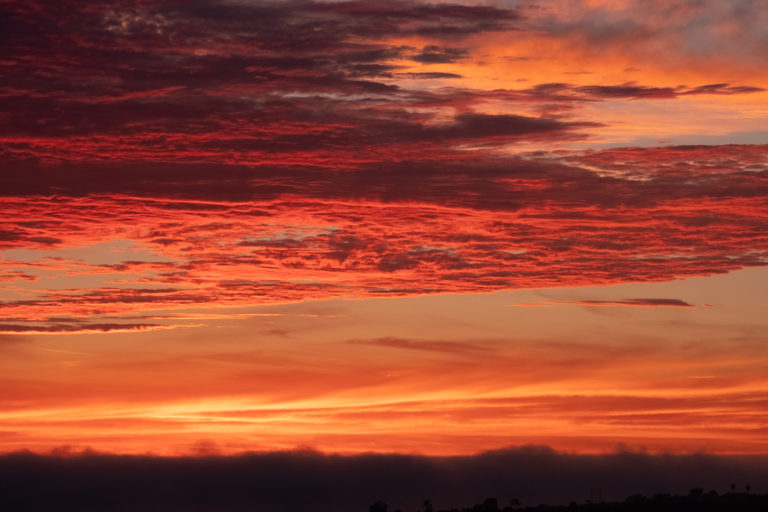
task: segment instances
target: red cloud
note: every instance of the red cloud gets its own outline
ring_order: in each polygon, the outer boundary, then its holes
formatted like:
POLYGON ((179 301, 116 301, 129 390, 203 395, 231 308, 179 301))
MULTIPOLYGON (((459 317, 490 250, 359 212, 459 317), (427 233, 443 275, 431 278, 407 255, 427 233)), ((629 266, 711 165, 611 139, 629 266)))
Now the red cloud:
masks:
POLYGON ((725 272, 768 262, 766 145, 699 146, 551 152, 553 144, 586 139, 601 123, 547 105, 575 107, 597 101, 758 92, 759 88, 729 82, 673 87, 639 83, 588 84, 544 83, 522 90, 416 87, 401 78, 438 78, 450 75, 436 65, 464 65, 476 59, 473 38, 508 29, 525 20, 517 9, 413 2, 305 2, 298 5, 197 3, 193 5, 149 1, 114 7, 92 4, 75 9, 69 1, 42 8, 36 2, 3 6, 9 18, 9 58, 0 65, 6 71, 0 101, 7 130, 0 139, 4 170, 0 177, 0 249, 56 250, 126 239, 155 257, 112 262, 9 256, 3 260, 2 284, 11 292, 0 305, 0 315, 34 323, 57 315, 118 317, 141 310, 198 305, 240 305, 341 296, 381 296, 661 280, 725 272), (81 290, 44 281, 49 276, 88 278, 93 285, 81 290), (543 150, 510 156, 510 148, 535 143, 543 150), (532 103, 558 113, 531 115, 532 103))
MULTIPOLYGON (((125 238, 154 251, 160 261, 126 261, 101 265, 71 260, 5 261, 7 281, 38 279, 45 271, 71 275, 104 275, 105 285, 95 290, 39 290, 23 300, 6 300, 0 307, 6 316, 42 319, 58 308, 72 315, 119 314, 140 309, 210 304, 253 304, 338 296, 372 296, 448 292, 474 292, 516 288, 664 280, 687 276, 720 273, 746 266, 764 265, 768 259, 768 218, 765 214, 768 180, 764 166, 768 146, 682 146, 663 148, 629 148, 537 158, 501 157, 454 162, 422 161, 370 166, 346 172, 312 168, 307 169, 195 167, 158 166, 152 179, 135 181, 141 167, 117 167, 107 182, 80 181, 77 167, 59 177, 50 174, 50 181, 82 197, 9 197, 5 198, 4 247, 72 247, 125 238), (88 194, 140 187, 146 197, 88 194)), ((632 299, 624 305, 673 305, 632 299)))
POLYGON ((46 325, 14 324, 0 324, 0 334, 84 334, 114 332, 130 332, 177 328, 181 326, 154 324, 133 324, 111 323, 90 323, 68 324, 59 324, 55 323, 46 325))

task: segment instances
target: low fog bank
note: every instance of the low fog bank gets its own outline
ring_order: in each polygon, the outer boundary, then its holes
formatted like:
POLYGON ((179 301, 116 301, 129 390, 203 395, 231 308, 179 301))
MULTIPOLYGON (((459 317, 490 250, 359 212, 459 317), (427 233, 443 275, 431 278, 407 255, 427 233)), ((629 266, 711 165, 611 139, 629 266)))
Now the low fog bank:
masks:
POLYGON ((390 511, 415 512, 427 498, 437 509, 468 506, 495 497, 501 507, 516 498, 524 505, 582 503, 588 500, 620 501, 633 494, 685 493, 693 487, 729 492, 733 484, 742 492, 748 484, 754 494, 768 492, 768 456, 658 455, 625 452, 602 455, 578 455, 558 453, 546 447, 516 447, 467 456, 441 457, 389 454, 334 455, 310 451, 252 453, 233 456, 171 457, 109 455, 89 452, 71 455, 40 455, 24 452, 0 455, 0 503, 6 503, 8 510, 190 511, 331 512, 367 512, 371 504, 379 500, 388 503, 390 511))

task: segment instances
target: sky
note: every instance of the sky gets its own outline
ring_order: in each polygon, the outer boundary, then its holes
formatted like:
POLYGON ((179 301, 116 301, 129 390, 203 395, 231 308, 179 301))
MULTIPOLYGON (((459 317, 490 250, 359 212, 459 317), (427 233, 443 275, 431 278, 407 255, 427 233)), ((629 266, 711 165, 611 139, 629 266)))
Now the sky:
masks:
POLYGON ((319 454, 399 454, 417 457, 471 457, 483 452, 536 445, 535 453, 598 456, 613 454, 752 456, 768 454, 768 294, 768 14, 761 0, 585 0, 393 1, 129 0, 108 2, 1 0, 0 5, 0 197, 0 453, 27 451, 50 456, 79 452, 173 457, 304 451, 319 454))

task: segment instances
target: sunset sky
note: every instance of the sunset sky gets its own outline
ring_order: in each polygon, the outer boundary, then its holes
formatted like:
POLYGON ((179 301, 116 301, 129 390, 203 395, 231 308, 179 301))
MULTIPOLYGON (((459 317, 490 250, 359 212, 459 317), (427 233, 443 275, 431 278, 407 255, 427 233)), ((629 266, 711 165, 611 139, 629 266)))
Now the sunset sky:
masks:
POLYGON ((462 457, 500 448, 536 445, 571 454, 628 452, 731 455, 768 454, 768 16, 763 0, 516 0, 392 1, 128 0, 108 2, 0 0, 0 454, 25 450, 44 454, 82 451, 170 456, 306 450, 349 455, 372 452, 462 457))

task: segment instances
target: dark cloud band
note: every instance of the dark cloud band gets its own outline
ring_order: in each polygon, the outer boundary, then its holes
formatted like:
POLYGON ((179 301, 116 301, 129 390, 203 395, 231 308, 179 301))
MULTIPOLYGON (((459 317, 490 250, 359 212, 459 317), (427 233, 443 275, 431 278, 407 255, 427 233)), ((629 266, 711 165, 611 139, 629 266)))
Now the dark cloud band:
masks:
POLYGON ((437 509, 466 506, 494 497, 504 504, 514 497, 525 504, 584 502, 599 491, 603 500, 622 500, 631 494, 670 492, 686 494, 693 487, 726 491, 731 482, 753 482, 754 493, 763 491, 757 484, 767 478, 765 457, 652 455, 626 452, 604 455, 565 455, 540 447, 522 447, 461 457, 425 457, 409 455, 327 455, 310 451, 282 452, 223 457, 213 455, 181 458, 162 458, 147 456, 117 456, 88 453, 79 455, 63 450, 60 455, 44 456, 22 453, 0 455, 0 478, 4 502, 16 510, 40 511, 53 509, 86 511, 112 509, 139 511, 150 507, 170 510, 316 510, 322 512, 356 512, 368 510, 370 504, 381 499, 394 508, 413 509, 429 498, 437 509))

